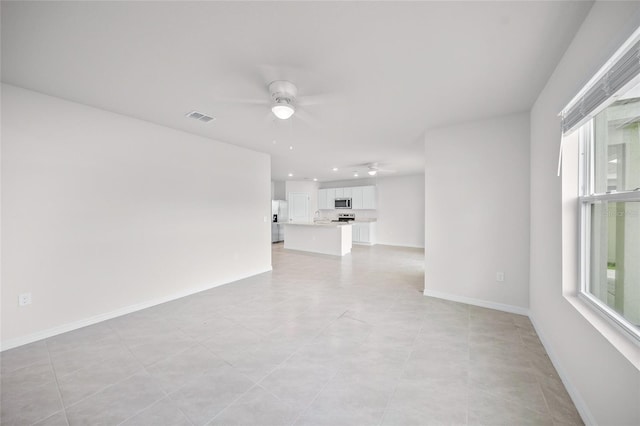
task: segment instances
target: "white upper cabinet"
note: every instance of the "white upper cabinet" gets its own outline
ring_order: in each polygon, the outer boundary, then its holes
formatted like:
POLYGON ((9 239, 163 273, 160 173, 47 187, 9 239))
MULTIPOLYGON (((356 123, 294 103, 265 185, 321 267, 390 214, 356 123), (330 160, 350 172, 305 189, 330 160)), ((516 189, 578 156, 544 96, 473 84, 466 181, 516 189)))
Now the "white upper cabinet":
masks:
POLYGON ((328 209, 334 209, 335 205, 335 197, 336 199, 335 192, 335 188, 328 188, 327 191, 327 201, 328 209))
POLYGON ((362 187, 353 187, 355 188, 351 188, 352 198, 352 209, 363 209, 363 192, 362 187))
POLYGON ((331 210, 335 208, 334 202, 336 198, 352 198, 352 209, 357 210, 369 209, 372 210, 377 208, 376 201, 376 186, 359 186, 361 187, 337 188, 327 188, 318 190, 318 209, 321 210, 329 209, 331 210))
POLYGON ((318 194, 318 208, 319 210, 326 209, 333 209, 334 207, 333 205, 329 206, 327 199, 328 193, 327 195, 328 190, 326 189, 319 189, 318 194))

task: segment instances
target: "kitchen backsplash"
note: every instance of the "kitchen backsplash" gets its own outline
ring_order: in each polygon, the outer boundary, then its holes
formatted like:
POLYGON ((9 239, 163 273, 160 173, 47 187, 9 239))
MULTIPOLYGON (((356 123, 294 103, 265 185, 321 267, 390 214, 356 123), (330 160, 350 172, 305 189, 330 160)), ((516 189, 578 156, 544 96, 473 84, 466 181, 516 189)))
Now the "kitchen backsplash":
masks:
POLYGON ((337 210, 333 210, 320 210, 320 217, 324 219, 337 219, 339 213, 355 213, 356 220, 361 219, 377 219, 377 210, 359 210, 341 209, 337 210))

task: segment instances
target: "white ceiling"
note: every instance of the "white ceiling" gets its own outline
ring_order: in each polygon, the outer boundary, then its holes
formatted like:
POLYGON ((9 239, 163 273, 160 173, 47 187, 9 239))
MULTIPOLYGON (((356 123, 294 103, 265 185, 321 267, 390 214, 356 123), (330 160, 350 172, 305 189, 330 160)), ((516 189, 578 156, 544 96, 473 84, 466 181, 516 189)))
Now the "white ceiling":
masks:
POLYGON ((2 2, 2 81, 15 85, 267 153, 272 155, 272 179, 284 180, 291 171, 296 179, 317 177, 322 181, 349 178, 358 163, 380 161, 382 166, 406 174, 424 171, 422 133, 428 128, 529 109, 593 3, 589 2, 542 1, 538 2, 66 2, 2 2), (267 84, 274 79, 288 79, 297 85, 301 100, 310 95, 329 94, 324 103, 306 107, 290 121, 275 122, 267 105, 243 104, 240 99, 268 101, 267 84), (217 117, 209 125, 184 117, 194 109, 217 117))

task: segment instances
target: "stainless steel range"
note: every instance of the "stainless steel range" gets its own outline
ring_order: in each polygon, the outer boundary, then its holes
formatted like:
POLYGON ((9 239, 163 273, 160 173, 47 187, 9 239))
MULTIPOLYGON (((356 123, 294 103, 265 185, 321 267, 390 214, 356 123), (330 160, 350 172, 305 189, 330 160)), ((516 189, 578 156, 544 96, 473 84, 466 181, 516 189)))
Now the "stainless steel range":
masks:
POLYGON ((336 220, 331 221, 333 222, 347 222, 354 221, 355 219, 355 213, 340 213, 338 215, 338 219, 336 220))

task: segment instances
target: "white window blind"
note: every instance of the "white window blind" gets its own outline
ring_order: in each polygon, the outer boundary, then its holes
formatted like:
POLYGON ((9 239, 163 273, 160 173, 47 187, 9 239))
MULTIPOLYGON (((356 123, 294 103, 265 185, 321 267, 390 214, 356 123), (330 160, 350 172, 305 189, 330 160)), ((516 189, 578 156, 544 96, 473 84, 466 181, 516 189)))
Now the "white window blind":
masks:
POLYGON ((616 95, 627 90, 629 86, 636 83, 640 73, 640 29, 635 31, 633 35, 600 70, 561 112, 562 122, 562 133, 566 135, 576 129, 616 99, 616 95))

